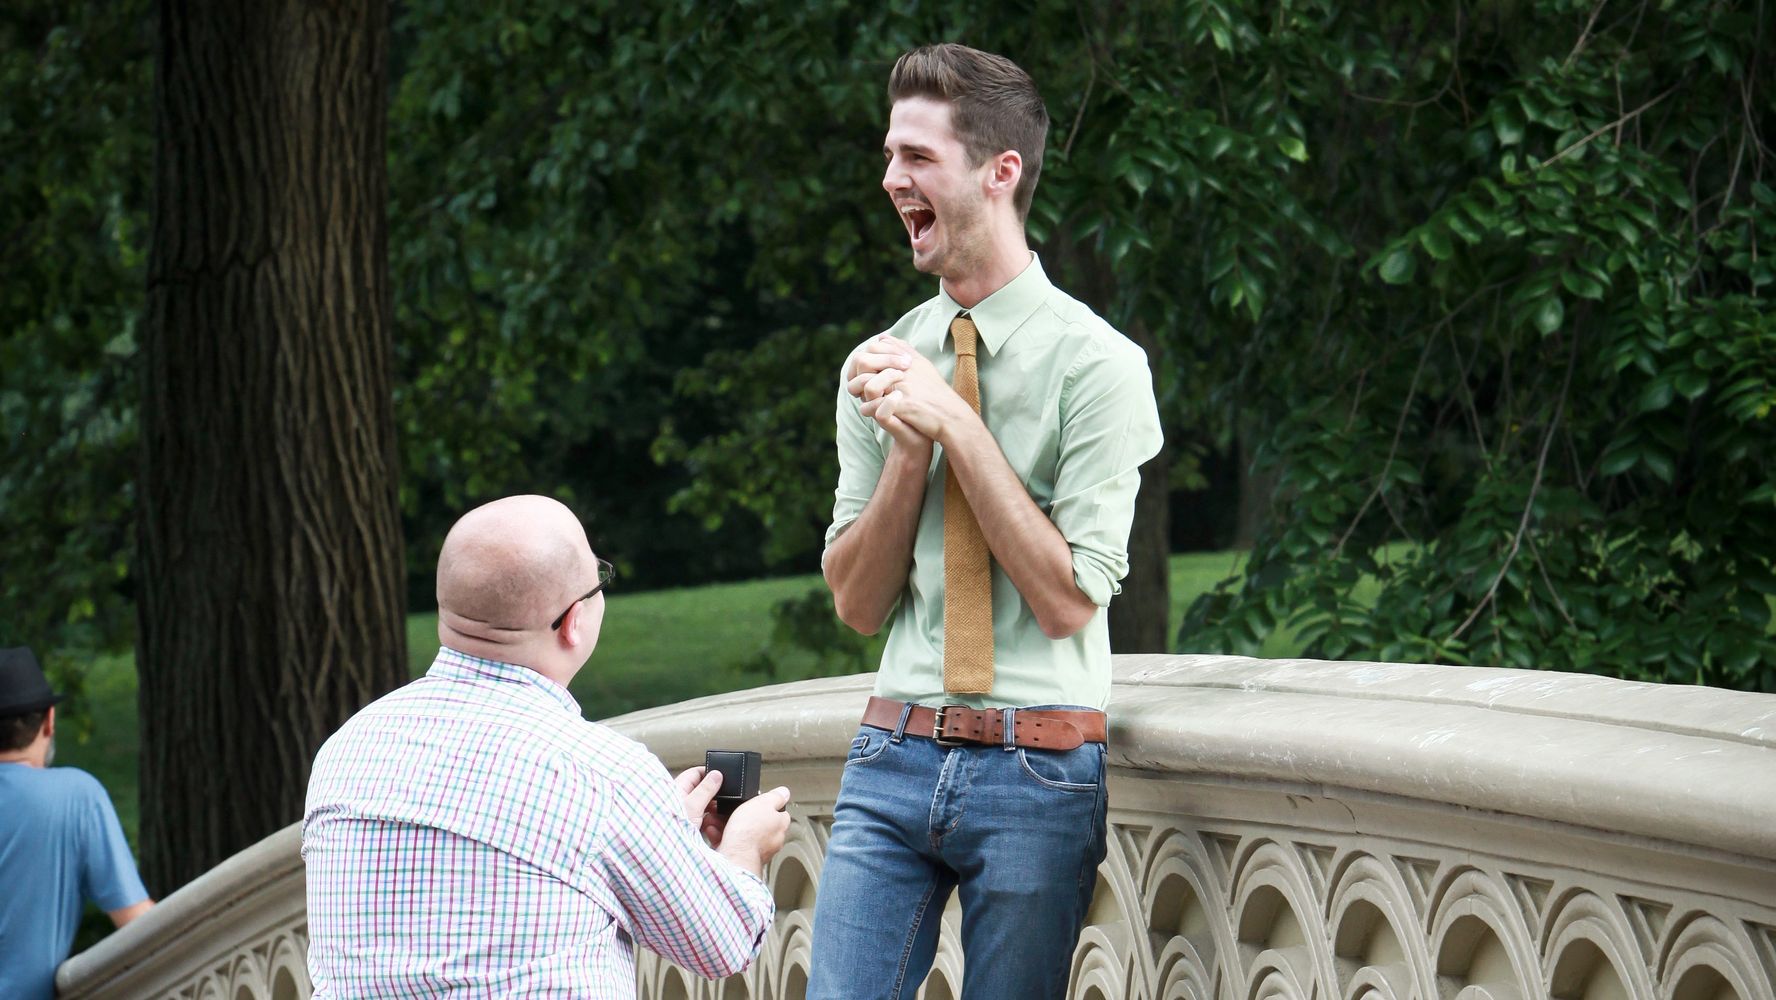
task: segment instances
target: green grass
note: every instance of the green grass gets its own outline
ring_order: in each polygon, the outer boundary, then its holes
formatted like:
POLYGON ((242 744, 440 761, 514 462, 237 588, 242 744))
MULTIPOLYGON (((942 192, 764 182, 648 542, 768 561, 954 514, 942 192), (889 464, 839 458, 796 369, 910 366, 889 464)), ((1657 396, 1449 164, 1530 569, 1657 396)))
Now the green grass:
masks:
POLYGON ((1217 583, 1230 576, 1243 572, 1248 555, 1242 551, 1192 553, 1170 556, 1169 563, 1170 608, 1167 633, 1170 645, 1176 646, 1176 633, 1185 612, 1197 596, 1214 588, 1217 583))
MULTIPOLYGON (((817 574, 630 594, 614 593, 610 596, 597 650, 569 687, 589 718, 605 718, 648 707, 759 685, 768 679, 740 668, 767 645, 773 628, 772 607, 783 599, 800 596, 823 582, 817 574)), ((411 615, 408 620, 409 667, 415 677, 429 666, 438 647, 435 612, 411 615)), ((790 658, 791 672, 805 675, 813 665, 790 658)))
MULTIPOLYGON (((802 595, 823 584, 817 574, 610 596, 598 649, 570 687, 588 718, 604 718, 639 709, 817 673, 811 655, 781 656, 777 674, 769 677, 742 667, 768 646, 774 625, 770 609, 781 600, 802 595)), ((59 733, 56 763, 84 768, 100 779, 111 793, 132 845, 138 828, 136 680, 133 657, 125 654, 96 659, 86 674, 85 719, 67 718, 59 733)), ((1168 634, 1174 634, 1185 608, 1199 594, 1243 567, 1243 553, 1181 554, 1170 559, 1171 611, 1168 634)), ((426 670, 437 648, 436 613, 420 613, 408 617, 409 668, 415 676, 426 670)), ((1280 634, 1265 644, 1265 656, 1289 656, 1290 637, 1280 634)), ((872 669, 879 657, 882 636, 874 638, 866 663, 872 669)))

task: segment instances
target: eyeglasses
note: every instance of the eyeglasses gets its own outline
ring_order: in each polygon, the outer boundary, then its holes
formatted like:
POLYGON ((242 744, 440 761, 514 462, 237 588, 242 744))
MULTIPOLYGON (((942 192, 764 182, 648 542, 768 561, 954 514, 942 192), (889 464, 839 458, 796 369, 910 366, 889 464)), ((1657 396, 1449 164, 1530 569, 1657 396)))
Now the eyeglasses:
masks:
POLYGON ((605 589, 614 579, 616 572, 614 565, 601 558, 596 560, 597 564, 598 583, 592 589, 569 605, 549 626, 551 631, 558 630, 561 626, 569 612, 578 604, 595 596, 605 589))

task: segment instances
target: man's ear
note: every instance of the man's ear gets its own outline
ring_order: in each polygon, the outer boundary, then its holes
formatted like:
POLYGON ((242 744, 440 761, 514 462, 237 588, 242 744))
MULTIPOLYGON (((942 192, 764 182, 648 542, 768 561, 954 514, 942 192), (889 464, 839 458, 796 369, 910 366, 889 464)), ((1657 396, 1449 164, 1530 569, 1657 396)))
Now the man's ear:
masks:
POLYGON ((556 630, 555 639, 559 646, 569 649, 577 645, 579 640, 580 614, 585 602, 581 601, 574 604, 567 613, 560 628, 556 630))
POLYGON ((56 710, 55 706, 50 706, 47 711, 43 725, 40 731, 41 735, 47 738, 53 738, 55 729, 55 716, 56 710))
POLYGON ((560 634, 560 641, 563 648, 577 651, 597 642, 598 630, 596 626, 589 629, 586 624, 587 616, 593 614, 592 607, 599 600, 595 598, 577 602, 563 624, 560 634))
POLYGON ((988 160, 989 169, 985 179, 986 193, 993 197, 1002 197, 1009 202, 1013 198, 1022 173, 1022 155, 1015 150, 1006 150, 988 160))

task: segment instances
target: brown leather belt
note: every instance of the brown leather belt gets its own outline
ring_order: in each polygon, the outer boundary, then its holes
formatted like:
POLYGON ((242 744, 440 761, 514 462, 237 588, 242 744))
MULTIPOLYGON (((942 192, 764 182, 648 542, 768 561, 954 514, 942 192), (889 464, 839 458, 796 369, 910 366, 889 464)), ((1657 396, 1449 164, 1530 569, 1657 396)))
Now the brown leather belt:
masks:
MULTIPOLYGON (((1106 738, 1106 715, 1101 711, 1046 709, 1035 710, 1013 709, 975 709, 953 705, 936 708, 913 705, 907 717, 905 734, 932 739, 944 746, 967 744, 1003 745, 1005 716, 1013 718, 1013 746, 1053 750, 1072 750, 1088 742, 1104 742, 1106 738)), ((863 716, 861 724, 889 731, 898 729, 906 703, 871 696, 863 716)))

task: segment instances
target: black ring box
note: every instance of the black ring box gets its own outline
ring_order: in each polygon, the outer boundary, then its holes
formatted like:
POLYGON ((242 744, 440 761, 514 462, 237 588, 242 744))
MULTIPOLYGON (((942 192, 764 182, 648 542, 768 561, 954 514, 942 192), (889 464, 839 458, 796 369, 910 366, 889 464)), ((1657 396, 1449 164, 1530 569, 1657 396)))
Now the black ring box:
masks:
POLYGON ((759 780, 762 763, 762 753, 752 751, 711 749, 706 751, 706 765, 708 769, 722 773, 722 784, 714 800, 719 815, 727 816, 740 804, 756 796, 759 791, 759 780))

